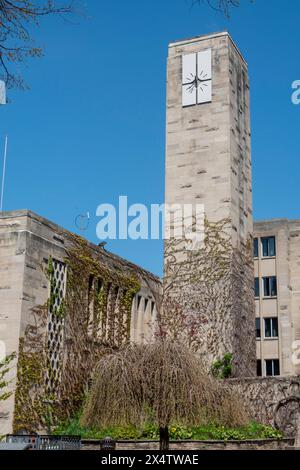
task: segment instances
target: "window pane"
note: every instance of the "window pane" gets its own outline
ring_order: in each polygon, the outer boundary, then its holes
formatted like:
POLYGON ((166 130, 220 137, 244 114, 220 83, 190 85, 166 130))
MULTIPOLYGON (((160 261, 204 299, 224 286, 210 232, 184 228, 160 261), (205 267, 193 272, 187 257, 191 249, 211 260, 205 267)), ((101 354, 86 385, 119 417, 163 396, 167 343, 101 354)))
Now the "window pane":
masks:
POLYGON ((276 256, 275 238, 276 237, 270 237, 269 240, 269 256, 273 257, 276 256))
POLYGON ((261 338, 261 323, 260 318, 256 318, 256 338, 261 338))
POLYGON ((255 283, 254 287, 255 293, 255 297, 259 297, 260 295, 259 282, 259 278, 255 278, 255 283))
POLYGON ((261 239, 262 247, 262 256, 265 257, 272 257, 276 256, 276 250, 275 237, 266 237, 261 239))
POLYGON ((271 296, 273 297, 277 296, 277 282, 276 277, 271 277, 270 280, 270 284, 271 296))
POLYGON ((266 238, 262 238, 262 255, 263 257, 267 257, 269 256, 268 253, 268 239, 266 238))
POLYGON ((265 297, 269 297, 270 295, 270 287, 269 278, 263 278, 264 288, 264 295, 265 297))
POLYGON ((262 376, 262 371, 261 360, 257 360, 257 376, 262 376))
POLYGON ((271 360, 267 360, 265 361, 266 367, 266 375, 269 376, 273 376, 273 361, 271 360))
POLYGON ((265 336, 266 338, 270 338, 272 335, 271 323, 271 319, 267 318, 269 319, 265 319, 265 336))
POLYGON ((278 334, 278 320, 277 318, 273 318, 272 321, 272 337, 276 337, 280 336, 278 334))
POLYGON ((258 240, 256 237, 253 241, 253 254, 254 258, 257 258, 258 256, 258 240))
POLYGON ((279 360, 274 360, 273 362, 274 376, 278 376, 280 375, 280 371, 279 360))

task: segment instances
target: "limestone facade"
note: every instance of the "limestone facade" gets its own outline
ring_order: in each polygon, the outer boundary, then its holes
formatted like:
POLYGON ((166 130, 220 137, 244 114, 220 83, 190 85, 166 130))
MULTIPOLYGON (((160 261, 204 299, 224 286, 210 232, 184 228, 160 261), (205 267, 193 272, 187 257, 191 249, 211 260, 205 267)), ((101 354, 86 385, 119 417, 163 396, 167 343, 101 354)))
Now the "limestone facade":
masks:
MULTIPOLYGON (((230 221, 229 228, 233 249, 245 251, 247 243, 251 243, 253 230, 252 203, 250 107, 248 69, 247 64, 228 33, 224 32, 175 42, 169 45, 167 80, 166 155, 166 187, 165 200, 167 205, 172 206, 179 204, 203 205, 205 215, 210 223, 226 219, 230 221), (211 50, 212 80, 212 98, 209 102, 187 106, 183 106, 182 91, 184 56, 211 50)), ((239 275, 239 286, 232 287, 232 302, 227 317, 227 326, 224 333, 227 337, 226 343, 228 351, 224 351, 221 344, 217 355, 221 356, 230 351, 238 360, 235 366, 235 376, 255 375, 255 363, 253 334, 254 328, 254 302, 243 297, 252 290, 252 267, 244 266, 245 272, 239 275)), ((216 332, 215 344, 218 344, 218 332, 216 332)))
POLYGON ((263 376, 268 375, 273 371, 273 375, 287 376, 300 374, 300 269, 300 220, 275 219, 266 221, 256 222, 254 226, 254 255, 256 291, 255 296, 257 332, 256 345, 256 350, 258 365, 258 374, 263 376))
MULTIPOLYGON (((30 211, 29 210, 1 213, 0 218, 0 336, 1 354, 19 353, 19 341, 24 335, 25 330, 30 321, 32 309, 37 306, 44 305, 49 297, 49 281, 44 273, 50 256, 58 267, 58 271, 60 278, 65 265, 66 249, 68 245, 67 231, 47 220, 30 211)), ((141 287, 133 300, 131 316, 131 339, 137 342, 143 342, 151 339, 154 331, 153 325, 156 317, 155 295, 160 292, 160 280, 152 274, 125 260, 95 245, 89 244, 95 256, 102 264, 107 266, 113 271, 133 274, 139 279, 141 287)), ((14 409, 14 394, 7 401, 3 402, 0 417, 0 434, 12 433, 12 421, 14 409)), ((16 384, 17 360, 10 372, 11 386, 13 389, 16 384)), ((51 329, 48 336, 54 333, 51 329)), ((53 351, 56 357, 58 351, 53 351)))

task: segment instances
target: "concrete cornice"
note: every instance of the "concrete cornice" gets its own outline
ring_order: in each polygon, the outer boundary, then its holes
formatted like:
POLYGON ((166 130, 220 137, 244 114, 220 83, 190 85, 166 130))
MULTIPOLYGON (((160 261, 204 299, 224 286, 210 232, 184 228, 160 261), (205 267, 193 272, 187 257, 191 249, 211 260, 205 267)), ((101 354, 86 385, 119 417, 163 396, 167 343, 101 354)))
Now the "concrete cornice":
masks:
POLYGON ((197 36, 180 40, 169 43, 169 49, 174 47, 183 46, 189 44, 200 42, 202 41, 220 37, 228 37, 234 47, 242 59, 246 66, 248 66, 247 62, 241 52, 232 38, 228 31, 224 30, 226 31, 217 32, 204 35, 197 36))

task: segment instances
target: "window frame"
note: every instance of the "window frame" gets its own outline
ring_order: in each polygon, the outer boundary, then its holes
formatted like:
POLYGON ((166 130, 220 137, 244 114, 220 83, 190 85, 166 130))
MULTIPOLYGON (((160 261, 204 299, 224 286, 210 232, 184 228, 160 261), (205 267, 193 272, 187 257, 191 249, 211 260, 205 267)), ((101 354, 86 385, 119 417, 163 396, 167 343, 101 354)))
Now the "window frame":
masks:
POLYGON ((279 338, 279 326, 278 317, 265 317, 264 320, 264 339, 269 340, 278 340, 279 338), (266 322, 269 321, 270 321, 270 330, 271 336, 267 336, 266 333, 266 322), (273 324, 274 320, 276 321, 277 325, 276 332, 277 330, 277 336, 273 336, 273 333, 274 329, 273 324))
POLYGON ((275 358, 277 359, 266 359, 264 360, 265 374, 266 377, 279 377, 280 375, 280 363, 279 358, 275 358), (271 362, 272 364, 272 375, 268 374, 267 373, 267 362, 271 362), (278 374, 275 374, 275 360, 278 365, 278 374))
POLYGON ((272 258, 276 258, 276 237, 273 235, 269 236, 261 237, 260 241, 261 243, 261 258, 264 259, 272 258), (270 244, 269 242, 271 239, 274 240, 274 254, 270 255, 270 244), (268 241, 267 249, 268 253, 267 255, 264 255, 264 241, 268 241))
POLYGON ((263 287, 263 298, 266 299, 272 299, 277 298, 278 294, 277 278, 276 274, 275 276, 264 276, 262 277, 263 287), (276 290, 276 294, 274 295, 272 295, 271 281, 271 279, 275 279, 276 290), (265 281, 267 278, 269 281, 269 287, 270 295, 268 295, 267 296, 265 286, 266 288, 265 281))
POLYGON ((261 327, 261 317, 256 317, 255 321, 256 325, 256 338, 257 340, 261 340, 262 336, 261 327), (259 329, 257 323, 259 322, 259 329), (259 337, 257 334, 259 330, 259 337))
POLYGON ((259 238, 257 237, 256 236, 253 240, 253 257, 254 259, 258 259, 259 257, 259 238), (256 253, 257 251, 257 255, 256 253))
POLYGON ((256 362, 256 376, 258 377, 262 377, 263 375, 262 365, 262 361, 261 359, 257 359, 256 362), (258 373, 260 370, 260 374, 258 373))
POLYGON ((259 299, 260 298, 261 288, 260 283, 260 279, 259 277, 255 277, 254 280, 254 295, 255 299, 259 299), (258 295, 256 295, 256 289, 258 286, 258 295), (257 282, 257 286, 256 284, 257 282))

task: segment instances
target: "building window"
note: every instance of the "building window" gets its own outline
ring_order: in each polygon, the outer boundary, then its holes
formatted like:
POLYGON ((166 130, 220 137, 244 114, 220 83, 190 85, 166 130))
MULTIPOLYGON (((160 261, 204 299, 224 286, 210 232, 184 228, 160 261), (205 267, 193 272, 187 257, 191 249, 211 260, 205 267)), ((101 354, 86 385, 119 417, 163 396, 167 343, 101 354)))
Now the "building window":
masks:
POLYGON ((63 312, 66 291, 67 279, 67 268, 64 262, 50 258, 48 262, 48 269, 50 274, 49 283, 48 321, 47 330, 48 330, 47 343, 47 362, 50 366, 46 370, 45 384, 48 395, 54 394, 61 380, 63 355, 64 333, 65 322, 63 312))
POLYGON ((257 376, 260 377, 262 376, 262 365, 261 360, 257 360, 257 376))
POLYGON ((265 325, 265 338, 278 338, 278 318, 266 318, 264 319, 265 325))
POLYGON ((262 256, 265 257, 274 257, 276 256, 275 237, 266 237, 261 239, 262 247, 262 256))
POLYGON ((263 278, 264 292, 264 297, 276 297, 277 295, 277 281, 276 276, 272 276, 270 277, 265 277, 263 278))
POLYGON ((265 360, 266 374, 266 376, 279 376, 280 374, 279 360, 277 359, 272 359, 268 360, 265 360))
POLYGON ((258 238, 255 238, 253 241, 253 256, 254 258, 258 258, 259 255, 258 250, 258 238))
POLYGON ((260 318, 256 318, 256 338, 261 338, 261 320, 260 318))
POLYGON ((255 296, 257 298, 259 298, 260 294, 260 291, 259 278, 255 278, 254 286, 255 296))

